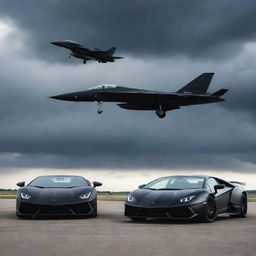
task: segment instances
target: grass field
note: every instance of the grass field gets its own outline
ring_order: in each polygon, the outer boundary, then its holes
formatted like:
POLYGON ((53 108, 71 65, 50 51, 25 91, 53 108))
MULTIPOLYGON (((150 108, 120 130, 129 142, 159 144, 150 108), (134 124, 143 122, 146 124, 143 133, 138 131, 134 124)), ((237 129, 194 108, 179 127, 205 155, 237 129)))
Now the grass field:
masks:
POLYGON ((256 193, 248 193, 248 201, 251 202, 256 202, 256 193))
POLYGON ((18 191, 14 190, 3 190, 5 191, 0 191, 0 195, 16 195, 16 192, 18 191))
POLYGON ((125 197, 98 197, 97 200, 106 201, 125 201, 125 197))

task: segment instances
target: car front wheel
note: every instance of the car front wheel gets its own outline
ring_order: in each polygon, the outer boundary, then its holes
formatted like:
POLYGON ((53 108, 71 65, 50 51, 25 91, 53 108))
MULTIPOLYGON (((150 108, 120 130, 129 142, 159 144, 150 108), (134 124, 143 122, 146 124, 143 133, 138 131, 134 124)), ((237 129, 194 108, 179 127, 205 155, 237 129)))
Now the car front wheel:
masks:
POLYGON ((215 199, 211 196, 207 199, 205 207, 205 213, 203 217, 202 218, 203 221, 208 223, 212 222, 216 219, 217 215, 216 210, 216 206, 215 199))

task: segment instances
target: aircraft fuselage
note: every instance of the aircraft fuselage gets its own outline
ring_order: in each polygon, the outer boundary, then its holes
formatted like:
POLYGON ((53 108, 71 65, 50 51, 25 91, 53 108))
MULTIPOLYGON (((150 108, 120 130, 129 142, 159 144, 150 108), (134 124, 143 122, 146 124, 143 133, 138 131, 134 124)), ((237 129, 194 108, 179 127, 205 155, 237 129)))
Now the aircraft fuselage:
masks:
POLYGON ((75 57, 78 58, 83 59, 84 64, 88 60, 95 60, 102 63, 110 62, 114 62, 116 58, 117 59, 120 59, 124 57, 121 57, 113 56, 113 54, 116 49, 115 47, 110 48, 109 50, 105 51, 99 49, 91 50, 73 41, 67 40, 66 41, 56 42, 52 42, 54 45, 68 49, 72 52, 71 53, 70 55, 75 57))

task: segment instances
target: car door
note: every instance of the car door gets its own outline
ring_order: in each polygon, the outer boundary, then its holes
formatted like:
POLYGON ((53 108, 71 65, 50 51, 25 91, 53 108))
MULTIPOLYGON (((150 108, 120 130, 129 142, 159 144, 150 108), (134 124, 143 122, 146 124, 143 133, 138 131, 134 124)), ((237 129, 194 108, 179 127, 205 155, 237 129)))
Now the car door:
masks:
POLYGON ((227 187, 223 188, 225 189, 220 189, 216 191, 215 192, 214 186, 220 184, 217 180, 213 178, 209 178, 207 181, 207 185, 211 191, 215 196, 216 206, 218 214, 220 212, 226 211, 224 210, 228 207, 230 199, 230 193, 232 190, 231 188, 227 187))

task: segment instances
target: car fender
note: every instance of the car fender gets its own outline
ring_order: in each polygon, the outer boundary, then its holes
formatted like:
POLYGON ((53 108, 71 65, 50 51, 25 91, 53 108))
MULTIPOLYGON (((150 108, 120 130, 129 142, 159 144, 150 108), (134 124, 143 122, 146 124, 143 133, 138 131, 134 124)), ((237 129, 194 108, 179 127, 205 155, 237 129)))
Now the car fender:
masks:
POLYGON ((232 190, 230 202, 235 205, 239 205, 240 204, 240 200, 243 193, 247 194, 246 193, 244 189, 242 188, 244 187, 239 186, 235 186, 237 187, 234 187, 233 192, 232 190))
POLYGON ((204 191, 200 192, 200 193, 195 196, 197 197, 193 200, 193 204, 197 204, 205 202, 209 196, 209 192, 207 191, 204 191))

